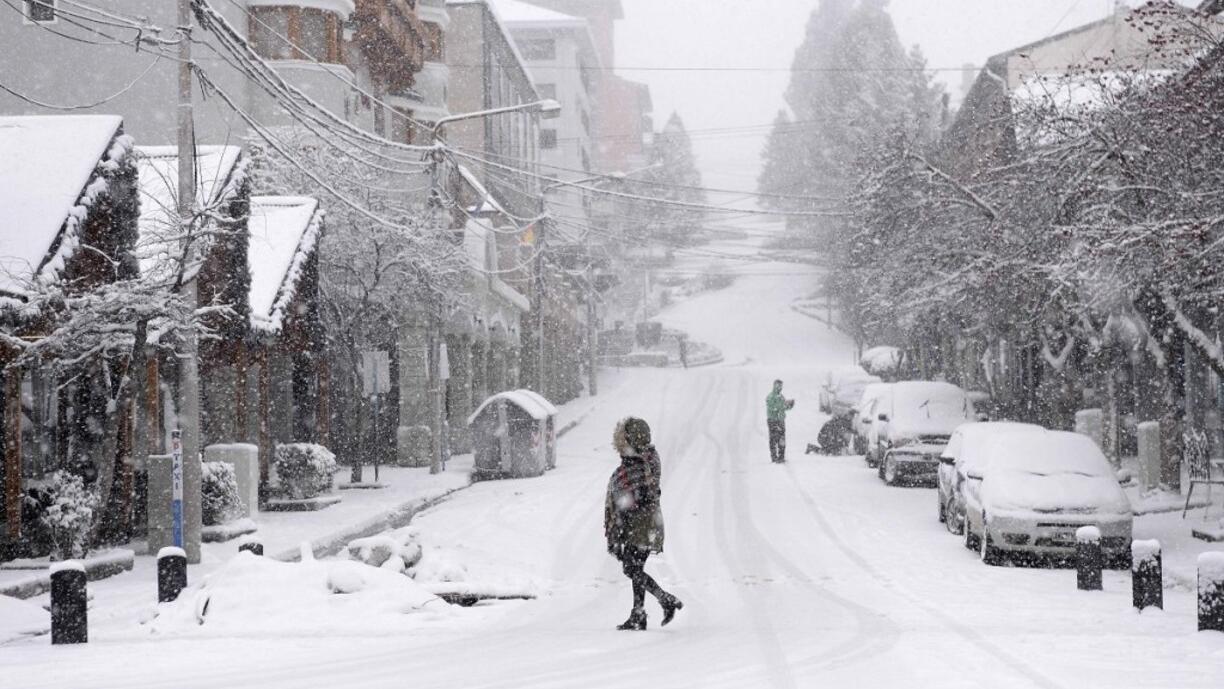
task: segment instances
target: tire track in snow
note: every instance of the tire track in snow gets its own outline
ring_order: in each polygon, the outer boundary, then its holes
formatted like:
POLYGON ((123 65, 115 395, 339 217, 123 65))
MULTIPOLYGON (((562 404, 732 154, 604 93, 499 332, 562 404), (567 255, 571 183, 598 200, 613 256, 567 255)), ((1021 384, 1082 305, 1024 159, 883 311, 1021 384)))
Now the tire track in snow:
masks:
POLYGON ((970 643, 976 646, 1042 689, 1063 689, 1061 685, 1010 654, 980 633, 900 586, 888 576, 882 573, 842 538, 832 526, 808 491, 804 489, 793 467, 787 464, 787 470, 792 479, 792 483, 816 524, 824 534, 850 561, 883 586, 893 591, 937 620, 970 643))
MULTIPOLYGON (((739 515, 737 522, 744 536, 741 540, 754 545, 759 552, 768 556, 792 578, 818 596, 846 610, 855 620, 857 630, 851 638, 831 648, 798 661, 794 666, 807 668, 822 661, 825 668, 839 667, 863 657, 875 656, 883 653, 895 645, 900 637, 899 629, 887 616, 839 595, 813 580, 811 574, 787 557, 761 532, 751 514, 751 493, 742 483, 733 481, 733 502, 739 515)), ((746 373, 740 375, 742 382, 737 398, 741 401, 734 418, 743 418, 743 405, 750 396, 752 377, 746 373)), ((732 433, 730 451, 722 453, 737 458, 742 466, 748 459, 743 450, 743 437, 732 433)), ((745 475, 751 477, 751 471, 744 471, 745 475)))

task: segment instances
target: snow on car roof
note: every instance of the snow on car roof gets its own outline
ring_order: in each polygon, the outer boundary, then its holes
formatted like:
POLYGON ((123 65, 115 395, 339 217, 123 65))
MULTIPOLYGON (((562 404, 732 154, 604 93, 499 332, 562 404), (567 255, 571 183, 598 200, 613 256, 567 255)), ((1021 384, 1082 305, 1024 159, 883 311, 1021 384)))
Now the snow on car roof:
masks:
POLYGON ((1008 434, 1045 431, 1043 427, 1035 424, 1005 421, 987 421, 985 422, 967 422, 957 427, 944 451, 943 456, 954 459, 959 459, 963 454, 967 457, 974 454, 979 454, 989 440, 1008 434))
POLYGON ((44 264, 58 241, 62 229, 122 125, 122 117, 101 115, 0 117, 0 227, 5 228, 0 234, 0 290, 15 294, 25 292, 21 285, 34 277, 44 264))
POLYGON ((1072 474, 1113 477, 1113 471, 1101 450, 1091 438, 1082 434, 1064 431, 1048 431, 1040 434, 1032 434, 1019 438, 993 442, 989 449, 992 473, 996 471, 1043 475, 1072 474))

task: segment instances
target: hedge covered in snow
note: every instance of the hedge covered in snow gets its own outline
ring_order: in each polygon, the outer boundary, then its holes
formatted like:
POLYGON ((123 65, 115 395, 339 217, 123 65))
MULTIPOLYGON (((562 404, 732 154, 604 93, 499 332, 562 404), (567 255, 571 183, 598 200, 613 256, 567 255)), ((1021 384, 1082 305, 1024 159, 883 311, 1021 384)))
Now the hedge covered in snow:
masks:
POLYGON ((274 464, 282 488, 288 497, 295 499, 308 499, 331 491, 335 474, 339 468, 333 453, 323 446, 309 443, 278 444, 275 451, 274 464))

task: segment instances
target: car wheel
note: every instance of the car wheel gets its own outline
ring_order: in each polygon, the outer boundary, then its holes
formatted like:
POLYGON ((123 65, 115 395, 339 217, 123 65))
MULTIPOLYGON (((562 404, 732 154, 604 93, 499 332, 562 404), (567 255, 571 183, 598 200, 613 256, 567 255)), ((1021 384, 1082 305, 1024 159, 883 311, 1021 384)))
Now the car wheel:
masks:
POLYGON ((888 486, 896 486, 898 479, 897 470, 895 460, 890 456, 886 456, 882 465, 881 473, 881 477, 888 486))
POLYGON ((965 548, 971 551, 977 550, 978 546, 977 540, 973 534, 971 522, 966 514, 965 518, 963 530, 965 548))
POLYGON ((999 566, 1002 562, 1003 556, 1003 552, 993 545, 988 529, 985 526, 985 520, 983 520, 983 531, 981 536, 978 540, 980 544, 980 553, 982 562, 989 566, 999 566))
POLYGON ((950 499, 948 505, 944 510, 945 514, 945 525, 949 532, 955 535, 961 535, 965 529, 965 520, 964 515, 954 508, 950 499))

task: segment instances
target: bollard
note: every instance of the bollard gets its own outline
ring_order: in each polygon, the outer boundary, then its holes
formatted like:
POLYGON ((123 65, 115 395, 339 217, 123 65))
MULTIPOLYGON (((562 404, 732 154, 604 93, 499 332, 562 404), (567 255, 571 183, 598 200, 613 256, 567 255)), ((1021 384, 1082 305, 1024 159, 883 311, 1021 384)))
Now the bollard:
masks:
POLYGON ((257 556, 263 556, 264 552, 264 546, 258 539, 248 538, 241 542, 238 548, 239 552, 250 552, 257 556))
POLYGON ((1084 526, 1076 530, 1076 552, 1077 586, 1079 590, 1090 591, 1102 590, 1102 579, 1103 559, 1100 542, 1101 538, 1099 529, 1094 526, 1084 526))
POLYGON ((84 643, 88 641, 86 574, 84 566, 78 561, 70 560, 52 565, 51 570, 51 641, 52 645, 84 643))
POLYGON ((158 553, 157 561, 158 583, 158 603, 175 601, 181 592, 187 585, 187 562, 185 550, 171 546, 162 548, 158 553))
POLYGON ((1141 541, 1133 541, 1131 545, 1132 559, 1132 572, 1133 606, 1141 611, 1147 607, 1163 608, 1163 589, 1161 544, 1156 540, 1145 540, 1141 541))
POLYGON ((1210 630, 1224 632, 1224 552, 1205 552, 1198 555, 1198 631, 1210 630))

